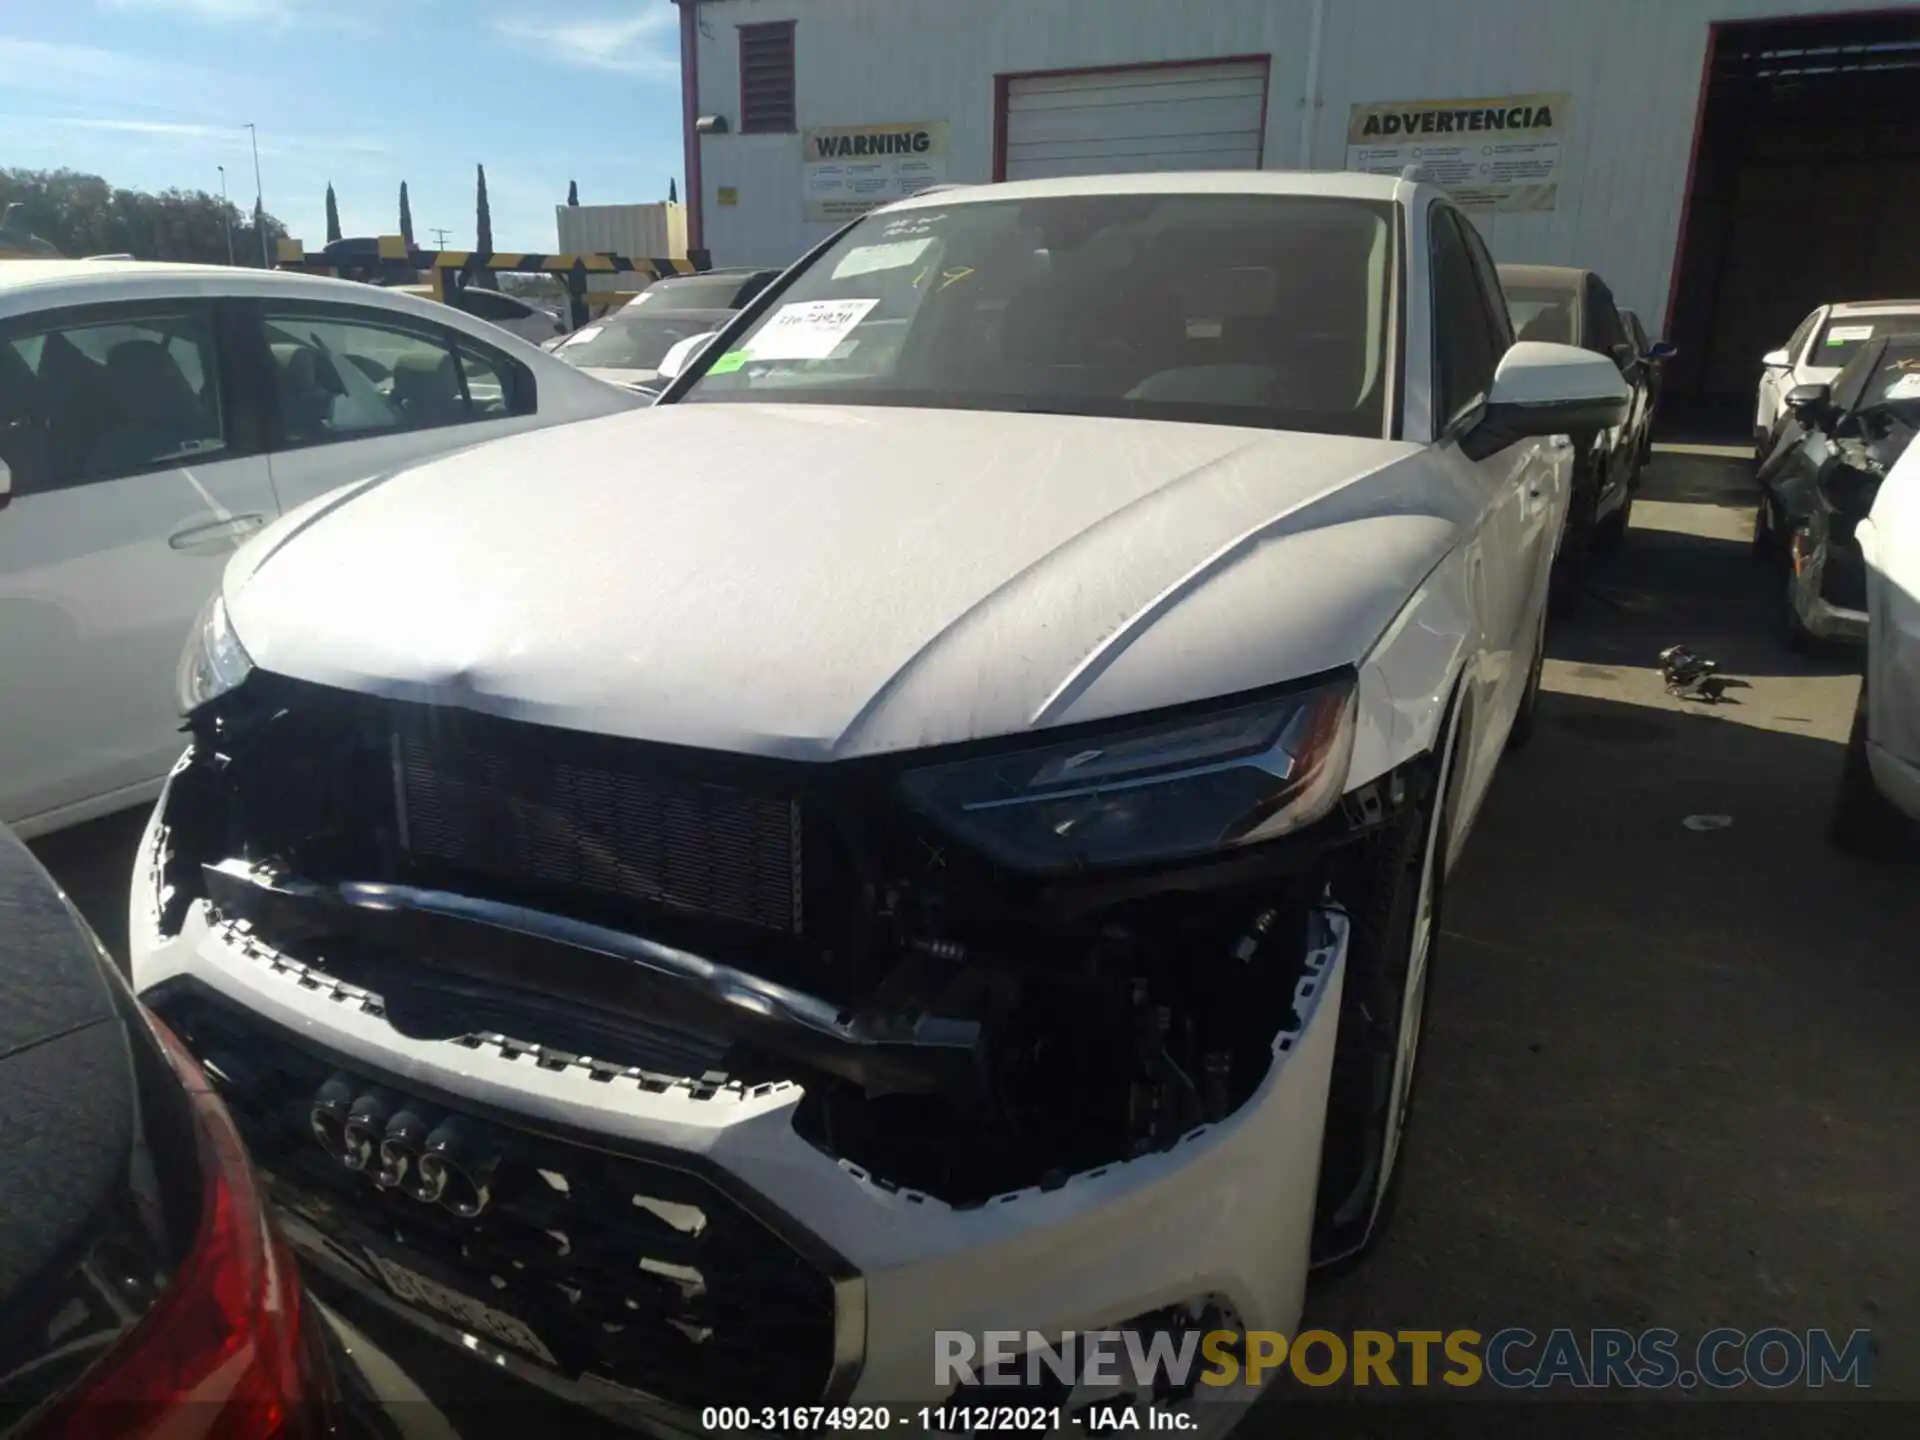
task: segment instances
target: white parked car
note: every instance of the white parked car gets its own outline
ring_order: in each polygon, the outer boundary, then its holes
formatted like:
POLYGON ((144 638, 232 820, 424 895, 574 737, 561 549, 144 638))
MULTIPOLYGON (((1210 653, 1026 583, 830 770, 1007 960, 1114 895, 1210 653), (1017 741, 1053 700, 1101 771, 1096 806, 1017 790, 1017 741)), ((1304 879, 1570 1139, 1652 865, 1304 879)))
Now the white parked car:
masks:
MULTIPOLYGON (((1920 445, 1909 445, 1877 490, 1869 515, 1854 532, 1867 564, 1868 652, 1860 703, 1849 740, 1833 827, 1834 840, 1845 849, 1868 854, 1890 851, 1913 839, 1920 821, 1920 445)), ((1915 393, 1920 397, 1920 375, 1917 371, 1915 393)))
MULTIPOLYGON (((566 336, 568 327, 559 310, 475 285, 459 289, 447 302, 452 308, 505 330, 534 345, 543 347, 566 336)), ((410 285, 390 288, 423 299, 432 299, 432 286, 410 285)))
POLYGON ((1630 395, 1611 359, 1554 343, 1515 344, 1494 268, 1471 223, 1434 188, 1378 176, 1270 173, 1100 176, 948 191, 875 210, 749 307, 645 415, 577 426, 435 461, 283 522, 236 557, 182 660, 190 742, 139 852, 130 904, 132 975, 143 996, 206 1062, 281 1195, 292 1241, 337 1279, 561 1392, 687 1423, 705 1404, 944 1399, 934 1330, 1156 1330, 1223 1322, 1292 1331, 1311 1262, 1355 1254, 1375 1237, 1397 1172, 1446 878, 1504 750, 1529 729, 1538 695, 1549 571, 1569 500, 1570 433, 1620 424, 1630 395))
POLYGON ((1800 385, 1831 384, 1848 361, 1869 341, 1885 335, 1920 330, 1920 300, 1886 300, 1822 305, 1806 316, 1784 345, 1762 357, 1754 424, 1756 459, 1765 460, 1772 451, 1787 409, 1787 395, 1800 385))
POLYGON ((179 747, 174 678, 178 633, 211 594, 236 546, 281 514, 330 489, 427 456, 514 432, 629 409, 637 402, 481 322, 377 287, 277 272, 132 262, 0 262, 0 675, 0 820, 31 836, 153 798, 179 747))

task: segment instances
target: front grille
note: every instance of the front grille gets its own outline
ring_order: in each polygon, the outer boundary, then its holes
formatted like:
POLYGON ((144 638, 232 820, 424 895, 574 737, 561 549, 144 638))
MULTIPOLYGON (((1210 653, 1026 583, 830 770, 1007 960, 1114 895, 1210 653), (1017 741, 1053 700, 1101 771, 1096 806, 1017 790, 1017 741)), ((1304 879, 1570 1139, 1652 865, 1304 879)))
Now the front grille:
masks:
POLYGON ((797 801, 668 773, 638 746, 611 762, 597 753, 591 762, 534 740, 526 726, 510 737, 496 724, 395 733, 395 769, 403 846, 412 858, 492 877, 570 887, 783 932, 801 930, 800 821, 797 801))
POLYGON ((835 1365, 835 1288, 829 1275, 713 1183, 690 1171, 464 1115, 507 1147, 485 1210, 473 1220, 375 1184, 367 1174, 346 1169, 322 1149, 310 1130, 309 1113, 319 1088, 343 1072, 357 1088, 392 1087, 286 1043, 284 1034, 195 987, 160 993, 154 1007, 209 1069, 278 1203, 350 1253, 372 1252, 527 1325, 572 1379, 589 1374, 690 1409, 713 1404, 800 1404, 826 1399, 835 1365))

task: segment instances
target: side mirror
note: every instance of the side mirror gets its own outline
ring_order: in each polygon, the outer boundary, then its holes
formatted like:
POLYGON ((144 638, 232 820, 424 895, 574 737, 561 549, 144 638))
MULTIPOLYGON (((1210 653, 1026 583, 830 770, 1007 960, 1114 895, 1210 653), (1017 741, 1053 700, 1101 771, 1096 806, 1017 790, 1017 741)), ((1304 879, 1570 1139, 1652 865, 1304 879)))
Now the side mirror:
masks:
POLYGON ((1607 357, 1577 347, 1545 342, 1516 342, 1501 359, 1477 424, 1462 439, 1462 451, 1477 460, 1525 438, 1600 431, 1622 424, 1630 410, 1632 393, 1616 365, 1607 357))
POLYGON ((4 509, 10 504, 12 497, 12 476, 10 467, 4 459, 0 459, 0 510, 4 509))
POLYGON ((1790 367, 1790 358, 1787 351, 1783 348, 1767 352, 1762 358, 1762 366, 1768 369, 1785 369, 1790 367))
POLYGON ((1800 423, 1810 428, 1823 427, 1832 416, 1831 387, 1825 383, 1796 385, 1785 396, 1786 407, 1800 423))
POLYGON ((1616 343, 1609 347, 1609 354, 1618 368, 1624 371, 1635 363, 1638 357, 1634 348, 1630 343, 1623 341, 1616 343))
POLYGON ((656 373, 661 381, 677 380, 719 332, 709 332, 704 334, 693 336, 676 343, 666 354, 658 365, 656 373))
POLYGON ((1677 347, 1671 343, 1664 341, 1655 341, 1650 343, 1643 357, 1650 362, 1661 362, 1675 357, 1678 352, 1677 347))
POLYGON ((1863 519, 1872 511, 1883 477, 1862 471, 1850 465, 1836 464, 1822 475, 1818 483, 1821 494, 1831 509, 1840 516, 1854 520, 1863 519))

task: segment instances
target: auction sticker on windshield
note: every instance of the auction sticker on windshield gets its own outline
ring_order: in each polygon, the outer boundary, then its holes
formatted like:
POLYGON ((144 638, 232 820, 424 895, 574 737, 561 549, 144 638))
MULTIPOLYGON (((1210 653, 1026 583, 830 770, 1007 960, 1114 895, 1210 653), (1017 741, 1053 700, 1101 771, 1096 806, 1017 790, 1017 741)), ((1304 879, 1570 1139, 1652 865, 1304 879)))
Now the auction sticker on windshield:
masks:
POLYGON ((827 358, 879 302, 877 298, 792 302, 778 310, 744 348, 751 360, 815 360, 827 358))
POLYGON ((853 248, 834 268, 831 279, 839 279, 864 274, 903 268, 917 261, 933 244, 933 236, 853 248))

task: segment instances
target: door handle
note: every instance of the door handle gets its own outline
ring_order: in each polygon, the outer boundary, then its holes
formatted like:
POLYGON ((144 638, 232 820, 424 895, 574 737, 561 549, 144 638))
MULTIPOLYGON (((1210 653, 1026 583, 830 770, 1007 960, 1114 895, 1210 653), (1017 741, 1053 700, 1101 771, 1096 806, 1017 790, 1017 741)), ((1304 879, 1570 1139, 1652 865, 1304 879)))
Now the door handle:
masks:
POLYGON ((172 533, 167 540, 171 549, 183 550, 205 546, 223 541, 237 542, 264 527, 269 519, 265 514, 255 512, 237 515, 221 520, 188 526, 172 533))

